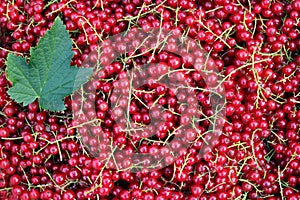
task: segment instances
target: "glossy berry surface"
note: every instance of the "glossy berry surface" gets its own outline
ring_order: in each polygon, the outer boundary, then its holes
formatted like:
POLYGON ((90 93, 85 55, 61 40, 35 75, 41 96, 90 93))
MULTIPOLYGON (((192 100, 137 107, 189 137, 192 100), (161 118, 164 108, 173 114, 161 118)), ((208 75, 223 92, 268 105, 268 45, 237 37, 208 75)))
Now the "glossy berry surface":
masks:
POLYGON ((121 0, 95 0, 59 1, 25 0, 0 1, 0 199, 6 200, 45 199, 65 200, 82 199, 140 199, 146 200, 241 199, 300 200, 300 22, 300 0, 283 1, 259 0, 206 0, 202 1, 188 0, 121 0), (25 106, 13 101, 7 91, 13 86, 6 74, 6 62, 9 52, 21 56, 28 60, 29 53, 52 25, 57 16, 61 18, 73 42, 71 66, 96 68, 93 77, 78 91, 64 99, 66 110, 59 112, 50 112, 39 107, 38 100, 25 106), (144 39, 154 30, 158 30, 155 40, 144 39), (226 102, 215 101, 220 93, 226 102), (190 41, 184 46, 181 41, 190 41), (213 129, 214 125, 221 130, 213 129))

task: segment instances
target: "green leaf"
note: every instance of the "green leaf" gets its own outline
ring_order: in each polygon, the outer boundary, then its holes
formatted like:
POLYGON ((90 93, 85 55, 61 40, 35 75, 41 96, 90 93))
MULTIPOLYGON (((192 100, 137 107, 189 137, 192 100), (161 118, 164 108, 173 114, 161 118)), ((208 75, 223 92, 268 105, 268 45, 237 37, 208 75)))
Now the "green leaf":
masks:
POLYGON ((40 40, 36 48, 30 48, 30 61, 27 63, 25 58, 13 54, 9 54, 6 63, 7 66, 6 70, 7 78, 12 82, 12 86, 8 91, 8 95, 18 103, 22 103, 25 106, 31 103, 38 98, 40 107, 52 111, 60 111, 65 109, 64 103, 63 99, 87 81, 87 77, 92 74, 92 69, 88 68, 79 68, 70 66, 70 63, 73 56, 72 47, 72 41, 65 27, 59 17, 57 17, 53 25, 40 40))

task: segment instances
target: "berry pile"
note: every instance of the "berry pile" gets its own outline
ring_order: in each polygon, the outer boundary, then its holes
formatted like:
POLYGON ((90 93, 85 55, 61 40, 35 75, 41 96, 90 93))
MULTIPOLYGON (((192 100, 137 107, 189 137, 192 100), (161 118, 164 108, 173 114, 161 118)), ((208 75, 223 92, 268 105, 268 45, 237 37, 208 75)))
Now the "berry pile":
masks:
POLYGON ((202 1, 190 0, 86 0, 43 1, 39 0, 0 0, 0 199, 26 200, 43 199, 65 200, 87 199, 188 200, 266 199, 271 200, 300 200, 300 1, 300 0, 206 0, 202 1), (90 80, 71 96, 65 98, 65 111, 51 112, 40 108, 37 100, 27 106, 22 106, 11 99, 7 92, 12 86, 6 75, 6 62, 9 52, 29 59, 30 51, 52 26, 57 16, 62 20, 72 39, 74 56, 70 65, 81 67, 94 67, 95 71, 90 80), (157 40, 146 40, 152 31, 158 35, 157 40), (187 44, 181 42, 189 37, 187 44), (164 85, 157 80, 166 80, 164 85))

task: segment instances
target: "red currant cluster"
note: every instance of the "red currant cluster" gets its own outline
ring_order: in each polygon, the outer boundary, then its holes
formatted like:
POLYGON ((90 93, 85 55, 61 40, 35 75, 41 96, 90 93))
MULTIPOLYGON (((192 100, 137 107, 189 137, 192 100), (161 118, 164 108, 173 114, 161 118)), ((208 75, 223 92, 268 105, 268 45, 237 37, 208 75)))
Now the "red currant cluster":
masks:
POLYGON ((0 1, 0 127, 0 199, 56 199, 115 199, 175 200, 179 199, 194 200, 241 199, 300 200, 300 31, 300 0, 285 1, 255 0, 206 0, 202 1, 188 0, 86 0, 67 0, 57 1, 25 0, 0 1), (52 25, 57 15, 62 19, 73 41, 74 56, 71 64, 81 67, 95 67, 95 72, 91 80, 72 96, 65 99, 66 110, 61 112, 51 112, 40 109, 37 101, 26 106, 22 106, 13 101, 6 92, 12 86, 5 74, 5 62, 9 52, 28 57, 30 50, 52 25), (147 41, 148 34, 157 29, 158 40, 147 41), (223 108, 220 99, 223 95, 226 102, 223 108), (166 80, 163 84, 155 82, 159 80, 166 80), (208 70, 216 72, 207 74, 208 70), (169 30, 165 35, 163 30, 169 30))

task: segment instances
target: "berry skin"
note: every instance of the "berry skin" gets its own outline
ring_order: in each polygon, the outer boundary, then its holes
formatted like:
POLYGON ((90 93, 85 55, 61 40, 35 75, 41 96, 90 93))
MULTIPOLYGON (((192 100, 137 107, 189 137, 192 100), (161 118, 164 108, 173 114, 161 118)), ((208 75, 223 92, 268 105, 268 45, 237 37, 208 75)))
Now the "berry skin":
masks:
POLYGON ((8 128, 2 127, 4 128, 0 128, 0 136, 1 138, 5 138, 9 137, 10 133, 8 128))
POLYGON ((250 56, 249 52, 246 50, 238 50, 236 54, 237 58, 242 61, 244 61, 248 60, 248 59, 250 56))
POLYGON ((0 170, 0 199, 60 199, 64 200, 75 199, 145 199, 149 200, 176 199, 192 200, 201 199, 265 199, 276 200, 284 197, 289 200, 300 199, 299 191, 300 141, 299 131, 300 117, 300 71, 299 32, 300 0, 282 1, 239 1, 217 0, 197 2, 193 0, 149 0, 113 1, 107 0, 52 1, 46 2, 39 0, 1 1, 0 10, 0 170), (87 83, 80 89, 64 99, 66 109, 61 112, 49 112, 39 106, 39 98, 27 105, 21 105, 10 98, 11 81, 6 74, 7 56, 12 53, 25 59, 53 24, 57 16, 61 18, 72 40, 72 51, 74 55, 70 64, 80 67, 97 67, 87 83), (160 32, 151 39, 144 39, 156 29, 160 32), (222 108, 218 93, 224 98, 226 103, 222 108), (188 45, 183 45, 182 41, 188 41, 188 45))

